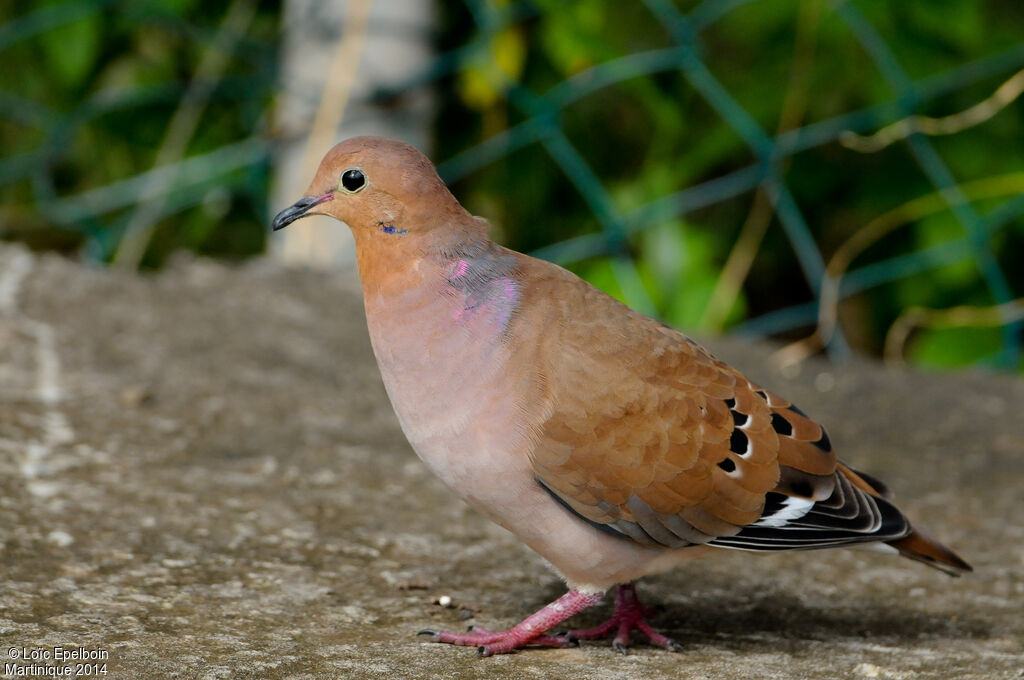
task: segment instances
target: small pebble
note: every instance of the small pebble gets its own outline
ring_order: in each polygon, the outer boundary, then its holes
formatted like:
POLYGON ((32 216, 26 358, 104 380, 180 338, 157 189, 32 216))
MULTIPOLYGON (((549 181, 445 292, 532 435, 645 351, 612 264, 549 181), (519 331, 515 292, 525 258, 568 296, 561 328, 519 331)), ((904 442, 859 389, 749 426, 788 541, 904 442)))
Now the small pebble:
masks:
POLYGON ((49 533, 47 537, 48 541, 60 547, 67 547, 74 543, 74 538, 69 533, 58 530, 54 530, 49 533))

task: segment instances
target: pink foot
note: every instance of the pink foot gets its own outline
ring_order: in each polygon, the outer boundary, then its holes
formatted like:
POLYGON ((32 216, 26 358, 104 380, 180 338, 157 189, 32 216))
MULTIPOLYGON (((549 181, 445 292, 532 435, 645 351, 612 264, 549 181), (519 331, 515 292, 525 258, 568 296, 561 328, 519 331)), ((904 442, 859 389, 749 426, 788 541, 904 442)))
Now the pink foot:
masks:
POLYGON ((627 654, 630 632, 635 629, 648 638, 652 644, 677 652, 685 651, 681 644, 655 631, 644 618, 649 614, 638 601, 634 583, 617 586, 615 598, 615 609, 610 620, 594 628, 570 631, 564 635, 571 640, 596 639, 607 637, 614 631, 613 647, 622 654, 627 654))
POLYGON ((546 631, 600 601, 603 597, 603 593, 588 593, 572 590, 525 619, 520 623, 506 631, 494 632, 478 627, 471 627, 468 633, 455 633, 441 632, 428 629, 422 630, 417 634, 431 636, 431 641, 458 645, 477 646, 478 655, 489 656, 494 654, 511 652, 529 645, 556 647, 565 647, 577 645, 576 640, 567 635, 543 635, 546 631))

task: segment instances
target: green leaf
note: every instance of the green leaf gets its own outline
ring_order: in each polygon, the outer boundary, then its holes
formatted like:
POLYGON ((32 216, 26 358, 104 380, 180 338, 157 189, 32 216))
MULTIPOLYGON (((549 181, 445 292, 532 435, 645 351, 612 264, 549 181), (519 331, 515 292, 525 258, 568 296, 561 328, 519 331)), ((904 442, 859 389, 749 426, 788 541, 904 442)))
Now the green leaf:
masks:
POLYGON ((937 330, 923 330, 913 337, 909 346, 908 359, 914 364, 928 368, 945 369, 965 367, 994 354, 1002 349, 1001 328, 974 328, 966 327, 937 330))
POLYGON ((92 68, 99 53, 101 33, 101 21, 100 16, 95 15, 49 30, 39 37, 43 48, 45 60, 50 68, 63 85, 69 87, 79 86, 82 80, 92 68))
POLYGON ((155 5, 160 6, 176 14, 183 14, 192 9, 197 4, 197 0, 151 0, 155 5))

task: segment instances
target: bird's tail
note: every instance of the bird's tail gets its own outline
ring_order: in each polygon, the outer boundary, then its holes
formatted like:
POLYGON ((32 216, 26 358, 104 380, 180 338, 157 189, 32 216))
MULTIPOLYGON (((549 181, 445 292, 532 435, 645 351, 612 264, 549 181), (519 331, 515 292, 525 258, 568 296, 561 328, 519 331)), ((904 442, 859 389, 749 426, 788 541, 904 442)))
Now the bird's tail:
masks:
MULTIPOLYGON (((901 555, 940 570, 951 576, 958 577, 964 573, 974 571, 971 566, 952 550, 921 530, 911 526, 908 534, 902 538, 885 543, 897 549, 901 555)), ((875 495, 885 498, 891 498, 891 493, 887 487, 872 476, 852 469, 840 463, 841 472, 849 478, 857 486, 875 495)))
POLYGON ((901 539, 886 542, 898 550, 901 555, 940 570, 949 575, 955 577, 973 571, 972 567, 952 550, 919 529, 912 527, 910 533, 901 539))

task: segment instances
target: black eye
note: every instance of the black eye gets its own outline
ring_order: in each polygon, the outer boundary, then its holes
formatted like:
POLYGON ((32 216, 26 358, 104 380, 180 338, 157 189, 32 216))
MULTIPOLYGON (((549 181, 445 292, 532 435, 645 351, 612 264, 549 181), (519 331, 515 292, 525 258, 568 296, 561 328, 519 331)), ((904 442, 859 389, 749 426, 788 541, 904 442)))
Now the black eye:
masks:
POLYGON ((355 193, 365 187, 366 182, 366 178, 362 171, 356 168, 352 168, 347 170, 342 174, 340 183, 344 190, 351 193, 355 193))

